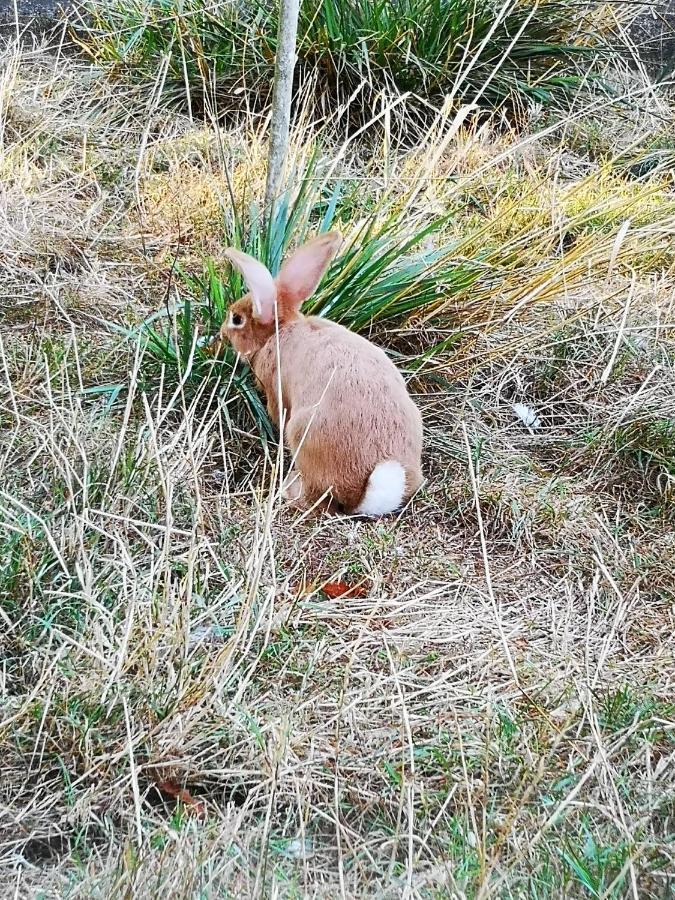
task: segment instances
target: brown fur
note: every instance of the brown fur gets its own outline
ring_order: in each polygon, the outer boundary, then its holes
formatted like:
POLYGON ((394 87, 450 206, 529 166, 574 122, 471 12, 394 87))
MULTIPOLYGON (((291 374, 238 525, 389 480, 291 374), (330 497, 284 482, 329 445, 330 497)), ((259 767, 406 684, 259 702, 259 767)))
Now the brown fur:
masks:
POLYGON ((274 321, 263 325, 249 294, 232 305, 219 337, 230 341, 235 350, 248 360, 264 392, 271 418, 280 427, 278 391, 280 381, 285 439, 294 456, 299 480, 287 490, 287 496, 300 506, 311 506, 329 491, 334 501, 347 513, 355 511, 363 499, 371 472, 380 462, 396 459, 406 470, 406 501, 421 485, 422 423, 420 413, 411 399, 402 376, 383 351, 364 338, 331 321, 299 313, 300 304, 313 292, 342 239, 332 232, 306 244, 282 268, 275 282, 278 338, 274 321), (237 315, 244 319, 241 328, 231 327, 237 315), (281 360, 279 380, 277 358, 281 360))

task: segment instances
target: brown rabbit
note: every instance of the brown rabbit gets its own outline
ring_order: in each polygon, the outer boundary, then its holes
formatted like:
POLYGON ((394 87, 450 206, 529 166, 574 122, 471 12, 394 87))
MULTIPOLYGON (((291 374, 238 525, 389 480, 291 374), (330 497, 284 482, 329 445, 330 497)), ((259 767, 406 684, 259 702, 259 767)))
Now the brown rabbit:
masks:
POLYGON ((422 420, 418 409, 409 396, 403 378, 385 353, 367 340, 334 322, 300 313, 301 304, 313 294, 343 240, 338 233, 330 231, 309 241, 284 262, 275 280, 264 265, 238 250, 228 249, 225 255, 244 277, 249 293, 231 306, 216 343, 226 339, 247 360, 265 394, 270 417, 280 425, 279 393, 281 397, 286 441, 294 455, 294 468, 286 479, 285 496, 301 507, 310 507, 326 496, 324 505, 357 515, 380 516, 394 511, 415 492, 421 483, 422 420))

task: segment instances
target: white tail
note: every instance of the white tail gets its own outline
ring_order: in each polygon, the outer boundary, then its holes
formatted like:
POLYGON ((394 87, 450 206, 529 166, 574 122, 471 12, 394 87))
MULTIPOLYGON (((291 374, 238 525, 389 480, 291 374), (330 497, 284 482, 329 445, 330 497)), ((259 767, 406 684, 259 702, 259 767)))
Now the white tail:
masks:
POLYGON ((372 472, 369 478, 364 497, 355 511, 357 515, 370 516, 380 516, 394 511, 401 505, 404 495, 406 483, 406 475, 403 466, 397 461, 389 460, 378 464, 372 472))

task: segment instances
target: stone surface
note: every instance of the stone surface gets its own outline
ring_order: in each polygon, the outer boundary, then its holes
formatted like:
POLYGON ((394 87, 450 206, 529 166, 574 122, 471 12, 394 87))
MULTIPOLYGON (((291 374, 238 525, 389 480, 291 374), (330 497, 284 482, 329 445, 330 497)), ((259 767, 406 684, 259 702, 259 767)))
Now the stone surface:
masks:
POLYGON ((30 25, 37 28, 47 28, 53 25, 59 17, 61 9, 69 4, 60 0, 16 0, 16 7, 14 0, 0 0, 0 22, 5 28, 14 24, 15 20, 15 8, 18 12, 19 20, 22 25, 30 25))
POLYGON ((672 73, 675 68, 675 0, 654 0, 639 13, 631 30, 631 36, 639 48, 642 58, 655 73, 672 73))

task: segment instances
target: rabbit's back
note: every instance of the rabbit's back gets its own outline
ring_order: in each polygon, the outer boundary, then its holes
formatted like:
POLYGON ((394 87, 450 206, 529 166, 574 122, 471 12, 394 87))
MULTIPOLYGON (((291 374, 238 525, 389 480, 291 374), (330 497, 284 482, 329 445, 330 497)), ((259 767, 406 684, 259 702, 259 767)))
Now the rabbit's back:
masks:
MULTIPOLYGON (((419 471, 422 446, 422 423, 419 411, 409 395, 403 377, 381 348, 335 323, 308 316, 288 324, 279 334, 279 348, 283 404, 286 410, 286 438, 291 449, 298 454, 304 479, 313 479, 317 489, 332 488, 342 506, 355 508, 363 495, 370 476, 377 465, 386 460, 398 461, 408 473, 408 494, 418 487, 421 477, 419 471)), ((268 397, 278 392, 276 372, 276 337, 262 351, 254 367, 268 397)))

